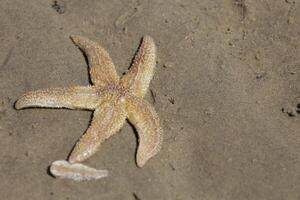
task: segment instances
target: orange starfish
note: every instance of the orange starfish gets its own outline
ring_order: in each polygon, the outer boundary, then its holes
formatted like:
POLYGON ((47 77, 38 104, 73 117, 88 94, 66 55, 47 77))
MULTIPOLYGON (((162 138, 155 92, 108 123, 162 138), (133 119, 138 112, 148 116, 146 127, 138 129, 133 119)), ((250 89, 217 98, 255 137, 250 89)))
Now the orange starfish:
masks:
MULTIPOLYGON (((160 150, 162 142, 162 129, 161 129, 158 116, 153 107, 146 101, 143 98, 148 88, 153 75, 156 62, 156 48, 153 39, 148 36, 144 37, 135 57, 129 72, 120 79, 117 74, 112 60, 107 52, 100 46, 96 43, 82 37, 76 36, 71 36, 71 38, 76 45, 86 53, 90 67, 90 74, 93 85, 89 86, 77 86, 66 88, 53 88, 34 91, 24 94, 15 104, 15 109, 20 109, 28 107, 44 107, 57 108, 80 109, 94 110, 92 122, 86 132, 76 144, 68 159, 68 163, 63 167, 63 171, 76 171, 78 163, 85 161, 97 151, 101 143, 119 131, 127 118, 137 129, 139 143, 136 157, 137 165, 141 167, 160 150), (76 165, 76 167, 72 168, 72 164, 76 165)), ((83 172, 77 180, 86 179, 83 172)), ((57 171, 61 165, 55 165, 57 171)), ((83 169, 87 174, 89 170, 83 169)), ((57 175, 63 177, 65 175, 57 175)))

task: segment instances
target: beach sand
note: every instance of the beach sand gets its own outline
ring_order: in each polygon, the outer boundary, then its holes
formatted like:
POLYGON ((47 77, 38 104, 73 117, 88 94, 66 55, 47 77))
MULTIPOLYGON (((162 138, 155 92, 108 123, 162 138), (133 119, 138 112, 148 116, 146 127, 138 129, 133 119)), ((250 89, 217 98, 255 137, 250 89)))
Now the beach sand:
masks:
POLYGON ((238 199, 259 200, 300 199, 300 7, 300 2, 296 0, 224 0, 220 1, 202 0, 162 0, 158 1, 128 0, 123 1, 75 0, 40 1, 36 0, 1 0, 0 5, 0 167, 0 198, 8 200, 24 199, 39 200, 71 200, 81 199, 98 200, 102 199, 117 200, 228 200, 238 199), (49 165, 56 160, 66 159, 73 146, 87 128, 91 117, 91 112, 61 109, 29 109, 18 111, 14 110, 14 102, 25 92, 42 88, 89 84, 87 63, 81 52, 68 38, 72 34, 83 36, 101 44, 110 54, 120 75, 127 70, 143 35, 149 35, 154 38, 158 51, 156 71, 146 98, 157 109, 164 131, 164 140, 162 150, 142 168, 136 167, 135 158, 137 140, 132 127, 127 122, 120 132, 105 142, 97 153, 84 163, 98 169, 107 169, 110 176, 96 181, 78 182, 53 178, 48 172, 49 165))

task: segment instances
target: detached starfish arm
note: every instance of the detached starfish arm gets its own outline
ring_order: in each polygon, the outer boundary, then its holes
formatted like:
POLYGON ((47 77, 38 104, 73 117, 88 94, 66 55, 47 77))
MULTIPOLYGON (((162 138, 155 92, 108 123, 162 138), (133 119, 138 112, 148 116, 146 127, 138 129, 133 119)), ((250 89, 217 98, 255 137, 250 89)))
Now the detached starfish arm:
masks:
POLYGON ((76 87, 62 88, 51 88, 33 91, 26 93, 21 97, 17 101, 15 105, 15 109, 20 109, 28 107, 37 107, 58 108, 81 109, 86 109, 91 110, 95 109, 99 102, 101 102, 101 96, 97 92, 96 88, 87 86, 88 87, 74 86, 76 87))
POLYGON ((50 169, 51 174, 59 178, 65 178, 72 179, 76 181, 83 181, 87 180, 98 179, 108 176, 108 171, 106 170, 97 170, 88 166, 78 163, 76 163, 72 164, 64 160, 57 160, 51 164, 50 169))
POLYGON ((145 36, 144 35, 143 40, 135 57, 129 72, 121 79, 121 84, 127 88, 129 88, 135 95, 139 97, 143 97, 147 91, 149 85, 154 73, 154 69, 156 64, 156 48, 153 39, 149 36, 145 36))
POLYGON ((124 123, 126 119, 125 105, 120 101, 116 101, 112 102, 108 100, 107 102, 103 102, 100 108, 95 110, 94 114, 93 119, 90 126, 86 132, 76 144, 68 159, 70 163, 75 163, 82 162, 87 159, 95 153, 98 149, 101 143, 120 130, 124 123))
POLYGON ((126 103, 126 110, 128 114, 128 118, 131 123, 136 127, 138 133, 139 139, 139 144, 136 157, 138 167, 141 167, 152 157, 157 154, 161 147, 163 138, 162 135, 162 131, 159 120, 158 116, 154 109, 149 103, 144 100, 140 98, 134 97, 128 97, 126 103))
POLYGON ((96 85, 100 86, 104 86, 110 83, 118 83, 119 79, 112 60, 109 55, 108 52, 99 45, 96 43, 90 40, 83 37, 77 36, 71 36, 71 38, 75 45, 77 45, 86 55, 87 56, 90 68, 90 74, 92 82, 96 85))

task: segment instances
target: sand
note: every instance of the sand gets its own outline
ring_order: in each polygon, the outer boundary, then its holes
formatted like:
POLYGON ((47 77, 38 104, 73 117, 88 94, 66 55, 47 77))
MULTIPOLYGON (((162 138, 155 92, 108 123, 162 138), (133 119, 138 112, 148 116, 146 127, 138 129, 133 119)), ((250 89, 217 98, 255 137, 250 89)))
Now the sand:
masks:
POLYGON ((8 200, 17 199, 71 200, 75 199, 146 200, 228 200, 239 199, 259 200, 300 199, 300 107, 300 60, 300 2, 296 0, 174 0, 147 1, 141 0, 110 1, 88 0, 61 0, 55 1, 25 0, 1 0, 0 5, 0 156, 0 198, 8 200), (50 109, 29 109, 17 111, 13 108, 14 102, 25 92, 42 88, 89 84, 87 64, 81 52, 74 46, 69 38, 72 33, 83 36, 100 43, 110 54, 120 75, 126 71, 143 35, 151 35, 157 44, 158 52, 157 68, 146 99, 153 104, 161 119, 164 132, 163 149, 141 169, 135 164, 136 137, 131 126, 127 123, 121 131, 102 145, 100 151, 84 164, 97 168, 109 170, 109 176, 100 180, 80 183, 68 180, 55 179, 48 174, 48 167, 53 161, 65 159, 79 137, 84 133, 90 120, 91 112, 50 109))

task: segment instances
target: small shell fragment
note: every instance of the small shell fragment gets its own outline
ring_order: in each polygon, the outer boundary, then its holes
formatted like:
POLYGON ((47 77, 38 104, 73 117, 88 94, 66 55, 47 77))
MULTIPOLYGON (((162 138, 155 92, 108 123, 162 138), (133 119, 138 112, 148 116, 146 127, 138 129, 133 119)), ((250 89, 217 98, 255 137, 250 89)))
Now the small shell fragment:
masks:
POLYGON ((58 160, 56 161, 55 161, 51 164, 50 169, 51 174, 55 176, 56 177, 63 178, 72 179, 76 181, 83 181, 87 180, 98 179, 108 176, 108 171, 106 170, 98 170, 79 163, 69 163, 68 161, 64 160, 58 160))

